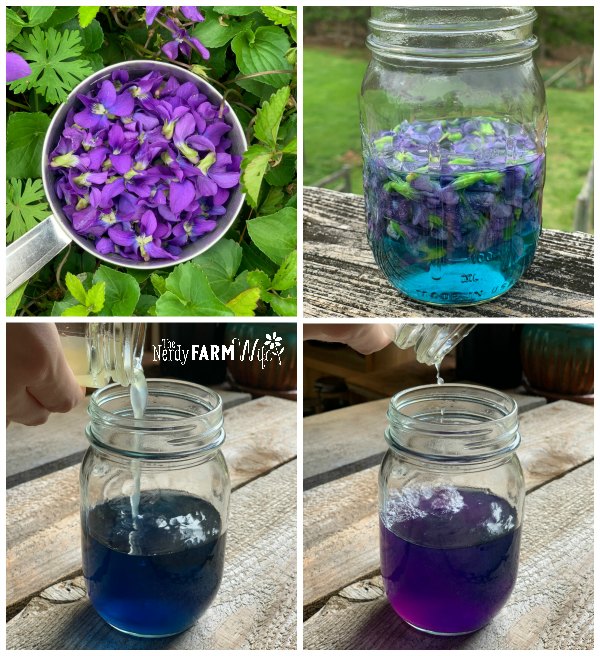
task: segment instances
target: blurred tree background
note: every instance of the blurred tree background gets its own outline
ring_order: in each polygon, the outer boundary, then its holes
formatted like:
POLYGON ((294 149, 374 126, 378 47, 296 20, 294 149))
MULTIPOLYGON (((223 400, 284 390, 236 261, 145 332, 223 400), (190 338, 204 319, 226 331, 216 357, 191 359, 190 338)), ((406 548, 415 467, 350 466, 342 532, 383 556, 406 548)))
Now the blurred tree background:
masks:
MULTIPOLYGON (((351 192, 362 194, 362 169, 358 105, 361 81, 371 53, 364 46, 370 7, 304 7, 304 182, 310 186, 347 167, 351 192)), ((593 155, 593 7, 535 7, 538 14, 534 29, 540 44, 535 56, 543 77, 547 81, 568 64, 579 58, 579 63, 547 88, 549 123, 547 173, 544 204, 544 227, 569 231, 573 229, 573 215, 576 198, 584 184, 593 155)), ((340 186, 340 181, 324 184, 332 189, 340 186)))

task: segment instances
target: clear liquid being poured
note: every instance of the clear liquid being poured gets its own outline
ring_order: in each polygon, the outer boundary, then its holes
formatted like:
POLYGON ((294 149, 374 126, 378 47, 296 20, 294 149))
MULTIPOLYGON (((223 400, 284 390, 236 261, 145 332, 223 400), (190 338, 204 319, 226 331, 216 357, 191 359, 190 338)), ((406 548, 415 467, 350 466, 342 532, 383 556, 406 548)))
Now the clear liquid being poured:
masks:
MULTIPOLYGON (((130 386, 130 400, 134 418, 137 419, 143 419, 146 410, 148 394, 148 388, 140 360, 136 361, 130 386)), ((139 552, 136 536, 138 528, 140 494, 141 486, 141 473, 140 462, 137 458, 133 458, 131 465, 131 470, 133 478, 133 490, 130 499, 132 522, 133 529, 130 534, 130 553, 135 554, 139 552)), ((140 444, 140 435, 138 431, 134 432, 134 451, 139 454, 140 444)))

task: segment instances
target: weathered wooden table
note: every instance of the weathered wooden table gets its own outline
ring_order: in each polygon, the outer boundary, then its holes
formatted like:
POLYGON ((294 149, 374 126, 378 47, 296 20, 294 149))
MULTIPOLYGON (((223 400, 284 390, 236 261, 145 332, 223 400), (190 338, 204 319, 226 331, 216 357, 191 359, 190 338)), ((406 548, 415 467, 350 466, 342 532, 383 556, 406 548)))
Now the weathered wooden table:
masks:
POLYGON ((7 648, 17 649, 293 649, 296 645, 297 612, 296 577, 296 403, 267 396, 253 401, 248 394, 224 393, 226 438, 223 448, 233 482, 223 581, 213 605, 191 629, 173 638, 148 640, 127 636, 111 628, 98 616, 87 599, 81 571, 78 464, 70 464, 70 458, 79 462, 87 443, 82 433, 87 419, 85 402, 67 415, 53 415, 44 427, 9 426, 7 440, 9 487, 7 491, 7 648))
POLYGON ((519 571, 516 586, 506 606, 488 626, 471 635, 446 638, 417 632, 402 621, 387 602, 379 570, 377 465, 386 449, 384 437, 386 399, 310 417, 304 421, 304 649, 593 649, 593 408, 565 401, 547 404, 520 398, 522 444, 518 452, 525 474, 527 492, 519 571))
POLYGON ((593 236, 582 232, 568 233, 544 229, 533 264, 513 289, 496 300, 482 305, 461 308, 435 307, 411 301, 392 287, 376 264, 367 240, 363 197, 319 188, 305 187, 303 198, 304 234, 303 280, 304 316, 309 317, 550 317, 593 317, 593 287, 594 281, 593 236))

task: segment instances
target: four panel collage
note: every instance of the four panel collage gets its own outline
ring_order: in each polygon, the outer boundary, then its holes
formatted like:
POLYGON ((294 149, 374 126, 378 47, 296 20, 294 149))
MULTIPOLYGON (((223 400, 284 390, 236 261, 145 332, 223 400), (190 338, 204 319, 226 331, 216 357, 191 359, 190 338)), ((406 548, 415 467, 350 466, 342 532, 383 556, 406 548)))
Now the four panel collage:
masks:
POLYGON ((481 650, 594 649, 594 2, 576 6, 339 6, 5 6, 6 58, 5 444, 6 650, 481 650))

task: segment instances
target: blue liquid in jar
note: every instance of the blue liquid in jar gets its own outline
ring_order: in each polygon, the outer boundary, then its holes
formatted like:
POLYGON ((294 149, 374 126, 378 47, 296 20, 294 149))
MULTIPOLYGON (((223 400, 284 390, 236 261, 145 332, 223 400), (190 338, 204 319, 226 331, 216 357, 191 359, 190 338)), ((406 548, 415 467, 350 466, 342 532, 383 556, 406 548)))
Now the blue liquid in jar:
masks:
POLYGON ((107 623, 123 632, 146 637, 159 637, 177 634, 192 626, 214 600, 222 580, 226 534, 221 532, 221 520, 218 512, 209 502, 187 494, 170 490, 140 493, 138 520, 134 531, 129 497, 119 497, 92 508, 82 522, 83 571, 90 599, 95 609, 107 623), (135 554, 131 553, 131 544, 135 544, 135 554))
POLYGON ((475 631, 489 623, 507 601, 513 589, 517 575, 521 529, 517 524, 517 512, 507 501, 483 490, 452 488, 407 489, 392 497, 380 518, 381 571, 388 600, 398 615, 412 626, 431 633, 452 635, 475 631))
POLYGON ((493 299, 512 288, 532 262, 541 231, 543 186, 545 173, 545 157, 522 127, 493 119, 481 118, 408 123, 406 121, 393 130, 365 139, 364 182, 368 237, 376 262, 394 287, 412 299, 439 305, 472 305, 493 299))

